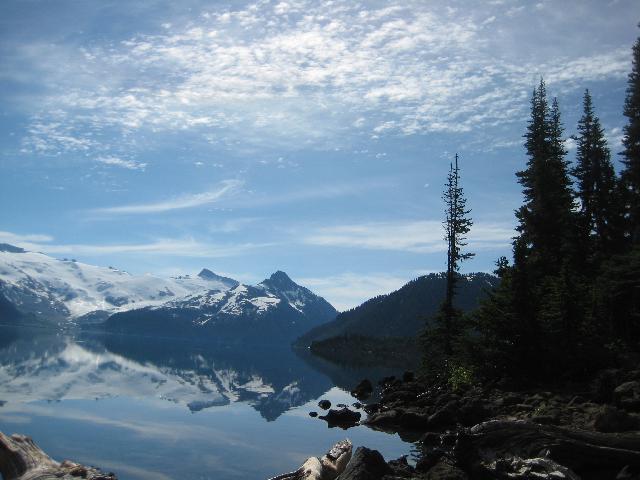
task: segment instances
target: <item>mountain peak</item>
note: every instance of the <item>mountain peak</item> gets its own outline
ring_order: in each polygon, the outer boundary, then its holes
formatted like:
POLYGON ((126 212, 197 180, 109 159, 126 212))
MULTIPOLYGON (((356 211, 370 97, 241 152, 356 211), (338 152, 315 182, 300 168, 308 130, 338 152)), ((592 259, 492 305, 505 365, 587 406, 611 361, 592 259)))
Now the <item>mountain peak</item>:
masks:
POLYGON ((215 279, 219 278, 219 276, 210 270, 206 268, 203 268, 198 275, 198 277, 205 279, 215 279))
POLYGON ((0 243, 0 251, 2 252, 17 253, 25 253, 27 252, 23 249, 9 244, 4 243, 0 243))
POLYGON ((233 279, 219 275, 212 271, 206 268, 203 268, 198 275, 198 277, 204 280, 211 281, 216 281, 221 282, 231 288, 233 288, 240 284, 239 282, 233 279))
POLYGON ((285 272, 278 270, 270 276, 270 280, 277 282, 287 282, 294 283, 291 279, 285 272))

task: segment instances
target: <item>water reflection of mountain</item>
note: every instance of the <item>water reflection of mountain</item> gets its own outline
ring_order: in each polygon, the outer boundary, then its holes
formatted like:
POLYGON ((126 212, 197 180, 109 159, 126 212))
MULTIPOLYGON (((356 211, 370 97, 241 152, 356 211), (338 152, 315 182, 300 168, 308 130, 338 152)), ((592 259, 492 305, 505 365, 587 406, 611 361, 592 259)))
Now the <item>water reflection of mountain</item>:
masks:
MULTIPOLYGON (((198 388, 205 383, 215 385, 216 390, 231 402, 246 401, 252 404, 266 420, 271 421, 289 409, 303 404, 322 395, 333 386, 331 380, 298 358, 287 345, 281 347, 244 344, 209 344, 187 341, 128 336, 104 336, 101 341, 108 351, 145 365, 153 365, 160 370, 181 378, 198 388)), ((193 412, 208 407, 204 402, 191 402, 187 404, 193 412)))
POLYGON ((320 396, 333 386, 330 379, 299 359, 288 347, 277 347, 210 345, 185 341, 176 341, 130 336, 72 337, 31 330, 23 331, 1 329, 0 337, 0 389, 3 401, 22 402, 35 400, 96 399, 115 396, 154 397, 184 405, 193 412, 234 402, 248 402, 268 421, 274 420, 290 408, 301 405, 320 396))
POLYGON ((349 369, 312 356, 307 350, 294 351, 288 346, 272 346, 241 344, 222 344, 118 335, 98 336, 83 335, 76 337, 39 329, 23 329, 0 327, 0 402, 25 402, 39 400, 101 399, 110 397, 159 398, 184 406, 194 413, 210 408, 236 402, 245 402, 251 405, 268 421, 273 421, 289 409, 317 399, 334 386, 349 390, 362 378, 376 379, 386 375, 399 373, 388 369, 372 368, 349 369))

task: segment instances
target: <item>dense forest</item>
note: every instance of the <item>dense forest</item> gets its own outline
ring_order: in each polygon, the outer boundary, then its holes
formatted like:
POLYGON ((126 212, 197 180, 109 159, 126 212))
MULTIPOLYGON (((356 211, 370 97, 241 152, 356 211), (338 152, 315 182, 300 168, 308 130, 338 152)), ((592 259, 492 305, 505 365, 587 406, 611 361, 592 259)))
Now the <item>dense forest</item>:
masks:
POLYGON ((584 91, 582 115, 577 126, 575 162, 568 161, 563 124, 557 98, 549 99, 543 78, 532 93, 530 116, 524 137, 527 165, 515 175, 522 188, 523 203, 516 211, 517 233, 513 241, 512 262, 503 257, 497 260, 496 273, 502 280, 479 308, 467 315, 453 309, 451 300, 460 263, 472 254, 464 251, 466 233, 473 227, 460 185, 460 173, 457 163, 451 169, 444 193, 446 238, 448 242, 448 274, 451 278, 451 288, 434 322, 423 334, 425 371, 428 375, 484 379, 504 378, 545 381, 585 377, 599 369, 623 364, 637 358, 640 335, 640 42, 639 38, 633 48, 632 70, 629 75, 623 114, 625 119, 621 172, 616 173, 611 151, 589 90, 584 91))

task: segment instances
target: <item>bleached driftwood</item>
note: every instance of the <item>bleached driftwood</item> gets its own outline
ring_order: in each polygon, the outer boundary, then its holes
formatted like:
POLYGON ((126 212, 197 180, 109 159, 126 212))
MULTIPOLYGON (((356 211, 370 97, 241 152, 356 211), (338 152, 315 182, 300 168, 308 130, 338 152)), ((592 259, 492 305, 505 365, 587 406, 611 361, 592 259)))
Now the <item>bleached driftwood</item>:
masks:
POLYGON ((0 432, 0 472, 5 480, 76 480, 81 477, 88 480, 118 480, 114 474, 105 474, 94 468, 67 461, 60 463, 52 459, 36 445, 30 437, 15 434, 8 436, 0 432))
POLYGON ((273 477, 267 480, 333 480, 344 471, 352 455, 352 443, 348 439, 337 443, 321 458, 311 457, 305 461, 301 467, 294 471, 273 477))

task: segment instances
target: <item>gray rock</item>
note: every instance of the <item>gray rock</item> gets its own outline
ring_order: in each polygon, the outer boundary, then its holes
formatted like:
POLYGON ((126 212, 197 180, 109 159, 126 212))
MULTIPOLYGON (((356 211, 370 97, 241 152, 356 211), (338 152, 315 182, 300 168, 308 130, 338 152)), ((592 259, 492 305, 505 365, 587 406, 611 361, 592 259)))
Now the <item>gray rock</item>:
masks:
POLYGON ((343 473, 338 476, 337 480, 381 480, 384 475, 392 473, 391 469, 387 464, 382 456, 378 451, 369 449, 365 447, 358 447, 355 453, 343 473))
POLYGON ((430 416, 428 420, 430 428, 442 428, 455 425, 457 420, 458 402, 455 400, 451 400, 445 405, 430 416))
POLYGON ((373 391, 373 384, 367 379, 363 379, 351 392, 351 394, 358 399, 361 400, 367 399, 373 391))
POLYGON ((594 419, 594 427, 597 431, 606 433, 623 432, 637 429, 639 426, 639 422, 637 417, 631 415, 624 411, 609 405, 604 405, 596 415, 594 419))
POLYGON ((640 381, 630 381, 622 384, 615 388, 613 393, 614 403, 619 407, 631 411, 640 411, 640 381))
POLYGON ((468 480, 468 475, 464 471, 453 465, 448 460, 442 459, 429 470, 425 478, 427 480, 468 480))
POLYGON ((337 426, 341 428, 346 429, 357 425, 361 417, 361 413, 352 411, 347 408, 342 408, 338 410, 330 409, 326 415, 318 417, 321 419, 325 420, 330 428, 337 426))

